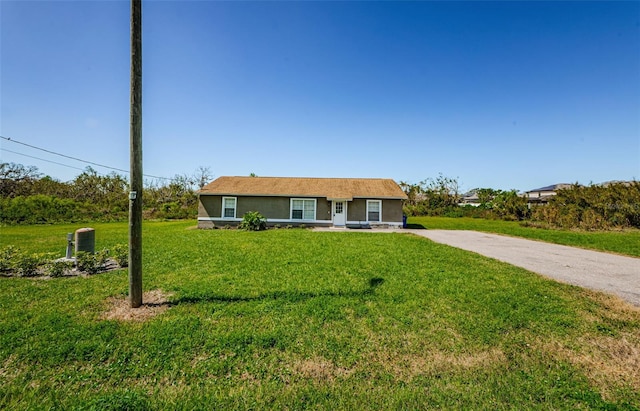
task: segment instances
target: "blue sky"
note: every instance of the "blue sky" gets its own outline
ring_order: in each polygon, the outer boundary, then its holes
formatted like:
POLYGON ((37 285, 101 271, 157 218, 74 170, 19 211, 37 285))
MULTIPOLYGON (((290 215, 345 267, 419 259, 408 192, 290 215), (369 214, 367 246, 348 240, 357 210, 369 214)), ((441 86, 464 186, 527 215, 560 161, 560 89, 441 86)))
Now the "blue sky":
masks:
MULTIPOLYGON (((640 2, 240 2, 143 0, 143 150, 144 174, 171 177, 177 174, 193 174, 199 166, 209 167, 214 176, 231 175, 347 177, 383 177, 414 183, 440 174, 457 178, 464 190, 479 187, 526 190, 555 183, 640 179, 640 2)), ((122 169, 129 168, 129 1, 14 1, 0 0, 0 135, 39 147, 122 169)), ((72 179, 87 165, 0 139, 2 161, 34 165, 44 173, 64 181, 72 179), (74 166, 69 168, 27 157, 23 154, 74 166)), ((93 167, 104 174, 111 170, 93 167)))

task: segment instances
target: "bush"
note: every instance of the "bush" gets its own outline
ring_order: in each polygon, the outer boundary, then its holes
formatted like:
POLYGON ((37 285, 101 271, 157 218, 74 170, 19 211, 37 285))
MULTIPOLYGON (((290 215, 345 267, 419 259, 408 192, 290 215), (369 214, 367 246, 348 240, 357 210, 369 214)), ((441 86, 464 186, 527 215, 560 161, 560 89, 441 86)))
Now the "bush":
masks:
MULTIPOLYGON (((55 253, 47 253, 31 254, 23 253, 13 246, 8 246, 0 249, 0 273, 6 273, 3 275, 26 277, 41 275, 48 275, 52 277, 59 277, 72 270, 74 263, 68 260, 58 259, 55 253)), ((94 274, 104 271, 109 260, 110 251, 106 248, 94 254, 86 252, 78 252, 76 256, 76 265, 79 271, 94 274)), ((128 266, 128 249, 124 244, 120 244, 113 247, 114 259, 122 268, 128 266)))
POLYGON ((56 260, 48 262, 46 266, 46 270, 51 277, 60 277, 73 268, 73 262, 65 260, 56 260))
POLYGON ((17 253, 13 259, 13 268, 18 276, 25 277, 35 276, 38 272, 38 268, 42 263, 41 259, 39 255, 35 254, 17 253))
POLYGON ((80 251, 76 253, 76 263, 78 270, 83 271, 90 273, 94 271, 97 272, 96 261, 94 256, 91 252, 80 251))
POLYGON ((13 259, 19 251, 13 246, 9 245, 0 250, 0 272, 10 271, 13 267, 13 259))
POLYGON ((256 211, 250 211, 245 214, 242 221, 239 226, 239 229, 250 231, 260 231, 266 229, 266 219, 263 215, 256 211))
POLYGON ((640 181, 622 182, 599 185, 582 186, 575 184, 569 188, 558 190, 557 194, 549 200, 547 205, 535 207, 532 217, 534 220, 543 221, 551 226, 569 229, 574 228, 580 228, 590 230, 633 227, 640 228, 640 181))
POLYGON ((26 197, 18 196, 18 197, 6 199, 2 202, 2 206, 0 212, 0 222, 11 224, 35 224, 50 223, 68 221, 73 221, 80 208, 80 204, 70 199, 61 199, 54 196, 40 195, 33 195, 26 197))
POLYGON ((29 254, 21 252, 13 246, 6 246, 0 253, 0 271, 7 272, 11 275, 23 277, 29 277, 39 275, 44 271, 49 273, 52 277, 61 275, 67 270, 73 266, 69 261, 64 264, 59 264, 60 262, 54 261, 55 257, 55 253, 49 253, 29 254))
POLYGON ((124 244, 117 244, 112 248, 111 252, 113 257, 120 267, 128 267, 128 259, 129 255, 128 251, 128 245, 124 244))
POLYGON ((94 274, 98 273, 103 270, 108 259, 109 252, 106 248, 101 251, 96 253, 91 253, 82 251, 77 253, 76 258, 76 263, 79 270, 90 274, 94 274))

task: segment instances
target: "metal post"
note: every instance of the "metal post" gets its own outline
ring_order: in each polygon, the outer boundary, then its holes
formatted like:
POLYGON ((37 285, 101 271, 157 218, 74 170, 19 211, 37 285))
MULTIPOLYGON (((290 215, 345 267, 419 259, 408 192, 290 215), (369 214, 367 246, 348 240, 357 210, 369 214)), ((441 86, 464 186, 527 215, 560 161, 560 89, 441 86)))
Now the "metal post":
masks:
POLYGON ((73 242, 74 234, 72 233, 68 233, 67 236, 67 245, 65 258, 67 259, 71 259, 73 257, 73 253, 74 241, 73 242))
POLYGON ((129 295, 131 307, 136 308, 142 306, 142 186, 143 182, 142 167, 142 71, 141 0, 131 0, 131 54, 130 129, 130 173, 129 220, 129 295))

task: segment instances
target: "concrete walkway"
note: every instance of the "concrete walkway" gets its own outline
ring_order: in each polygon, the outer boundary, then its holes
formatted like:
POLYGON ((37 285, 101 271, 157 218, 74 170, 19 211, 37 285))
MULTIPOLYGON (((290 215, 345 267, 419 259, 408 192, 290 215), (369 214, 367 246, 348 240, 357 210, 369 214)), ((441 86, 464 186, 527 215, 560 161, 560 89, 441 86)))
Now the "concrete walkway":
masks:
POLYGON ((458 230, 421 230, 405 229, 403 230, 344 230, 351 232, 395 232, 410 233, 428 238, 436 242, 467 250, 511 264, 562 282, 614 294, 640 308, 640 259, 543 242, 474 231, 458 230))

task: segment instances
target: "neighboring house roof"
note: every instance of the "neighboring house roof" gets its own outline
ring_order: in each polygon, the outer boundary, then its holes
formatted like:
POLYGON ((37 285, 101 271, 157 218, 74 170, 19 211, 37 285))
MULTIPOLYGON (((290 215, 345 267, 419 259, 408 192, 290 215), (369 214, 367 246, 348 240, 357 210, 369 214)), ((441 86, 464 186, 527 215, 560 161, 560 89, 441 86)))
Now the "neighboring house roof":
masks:
POLYGON ((461 200, 464 203, 472 203, 479 202, 480 200, 478 195, 477 190, 472 190, 462 195, 461 200))
POLYGON ((292 177, 242 177, 222 176, 202 188, 198 193, 202 195, 227 195, 250 196, 324 197, 331 199, 376 198, 399 199, 407 199, 406 195, 394 180, 390 179, 362 178, 314 178, 292 177))
POLYGON ((613 181, 609 181, 598 184, 598 185, 603 187, 607 187, 611 185, 618 185, 618 184, 626 186, 631 186, 638 183, 638 181, 632 180, 634 181, 615 180, 611 180, 613 181))
POLYGON ((564 183, 558 183, 560 184, 556 184, 535 189, 527 191, 526 193, 539 192, 552 192, 561 189, 569 188, 573 185, 564 183))

